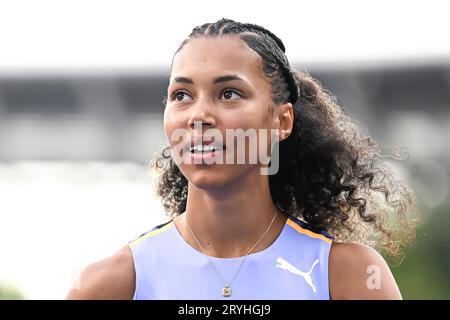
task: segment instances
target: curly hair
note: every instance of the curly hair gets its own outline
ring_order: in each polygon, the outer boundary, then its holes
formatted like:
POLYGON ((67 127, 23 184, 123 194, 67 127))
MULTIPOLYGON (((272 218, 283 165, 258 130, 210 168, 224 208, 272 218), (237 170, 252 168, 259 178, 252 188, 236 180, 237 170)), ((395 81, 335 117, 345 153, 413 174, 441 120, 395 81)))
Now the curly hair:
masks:
MULTIPOLYGON (((277 173, 268 177, 272 199, 279 209, 306 222, 313 227, 327 231, 338 241, 349 242, 357 242, 379 247, 394 256, 414 238, 414 228, 407 216, 408 208, 413 207, 415 200, 414 194, 403 182, 398 179, 383 160, 379 144, 369 137, 363 137, 357 124, 341 110, 333 95, 322 87, 321 83, 307 73, 294 70, 290 65, 285 53, 285 47, 281 40, 271 32, 258 25, 238 22, 224 18, 214 23, 207 23, 193 29, 188 38, 184 40, 176 52, 180 51, 187 42, 196 37, 215 37, 228 34, 237 35, 262 58, 262 69, 270 81, 272 88, 272 99, 275 104, 292 102, 294 111, 294 122, 291 135, 279 143, 279 169, 277 173)), ((167 214, 173 217, 183 213, 187 207, 188 183, 171 156, 170 147, 166 147, 151 165, 159 174, 156 189, 167 214)), ((399 160, 397 149, 394 148, 392 159, 399 160)))

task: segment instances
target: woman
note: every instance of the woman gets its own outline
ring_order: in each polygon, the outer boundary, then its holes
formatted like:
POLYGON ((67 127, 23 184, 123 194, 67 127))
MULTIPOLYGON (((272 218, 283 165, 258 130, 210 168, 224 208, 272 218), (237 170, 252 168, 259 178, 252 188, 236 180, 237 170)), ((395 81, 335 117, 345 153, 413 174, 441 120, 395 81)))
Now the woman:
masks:
POLYGON ((308 74, 293 70, 286 57, 284 44, 278 37, 261 26, 222 19, 195 28, 173 56, 164 117, 164 126, 170 145, 154 165, 161 173, 158 190, 166 210, 172 219, 137 238, 111 257, 88 266, 80 275, 68 295, 70 299, 400 299, 401 294, 385 261, 369 244, 377 244, 387 252, 396 253, 412 236, 413 232, 406 220, 406 209, 413 204, 413 194, 382 164, 378 146, 372 139, 361 137, 356 126, 341 110, 330 95, 308 74), (229 130, 236 132, 256 130, 263 135, 244 136, 244 144, 235 143, 238 136, 224 140, 229 130), (271 161, 250 161, 251 155, 267 150, 271 161), (396 218, 401 229, 396 231, 385 226, 384 220, 396 218), (234 155, 245 151, 244 162, 237 162, 234 155), (256 137, 256 150, 249 141, 256 137), (264 138, 275 138, 265 145, 264 138))

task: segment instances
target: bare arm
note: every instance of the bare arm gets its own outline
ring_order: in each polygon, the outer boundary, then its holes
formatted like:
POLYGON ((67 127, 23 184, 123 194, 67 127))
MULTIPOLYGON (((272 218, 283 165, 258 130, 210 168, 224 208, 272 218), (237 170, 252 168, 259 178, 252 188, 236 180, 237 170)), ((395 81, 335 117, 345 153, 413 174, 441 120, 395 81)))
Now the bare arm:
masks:
POLYGON ((378 252, 371 248, 363 245, 348 243, 333 243, 331 248, 329 265, 330 283, 330 294, 332 299, 365 300, 387 300, 402 299, 400 291, 390 270, 385 261, 378 252))
POLYGON ((79 275, 67 295, 65 299, 88 300, 94 299, 103 300, 132 299, 134 294, 135 282, 135 273, 131 251, 127 245, 112 256, 103 260, 94 263, 85 268, 79 275))

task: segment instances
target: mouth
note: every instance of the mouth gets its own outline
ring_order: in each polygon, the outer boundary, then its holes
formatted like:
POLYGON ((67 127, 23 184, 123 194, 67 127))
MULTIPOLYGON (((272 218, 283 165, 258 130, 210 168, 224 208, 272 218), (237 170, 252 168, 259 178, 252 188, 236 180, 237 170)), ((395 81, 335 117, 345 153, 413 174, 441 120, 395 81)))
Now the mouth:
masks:
POLYGON ((191 139, 191 143, 186 146, 187 151, 188 151, 192 154, 200 154, 213 153, 221 151, 225 149, 225 146, 219 141, 215 141, 217 140, 213 137, 203 136, 197 135, 199 136, 195 136, 191 139))
POLYGON ((225 147, 224 146, 220 146, 204 144, 200 144, 194 146, 189 149, 192 154, 197 154, 212 153, 220 151, 225 149, 225 147))
POLYGON ((214 137, 196 136, 191 141, 191 143, 186 146, 186 150, 190 155, 191 160, 193 160, 196 164, 211 160, 213 161, 221 153, 226 149, 224 145, 219 141, 215 140, 214 137))

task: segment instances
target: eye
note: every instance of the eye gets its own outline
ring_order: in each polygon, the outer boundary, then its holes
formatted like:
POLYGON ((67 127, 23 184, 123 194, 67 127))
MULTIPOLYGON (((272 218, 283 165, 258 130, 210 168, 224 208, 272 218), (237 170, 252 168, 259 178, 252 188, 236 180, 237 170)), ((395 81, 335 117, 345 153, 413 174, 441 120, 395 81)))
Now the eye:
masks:
POLYGON ((191 98, 190 97, 186 92, 177 90, 177 91, 174 92, 171 97, 172 97, 172 100, 175 100, 179 102, 183 102, 184 98, 187 97, 191 98))
POLYGON ((225 100, 234 100, 233 97, 233 93, 237 98, 241 98, 241 94, 234 90, 228 89, 227 89, 222 92, 221 97, 224 97, 225 100))

